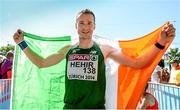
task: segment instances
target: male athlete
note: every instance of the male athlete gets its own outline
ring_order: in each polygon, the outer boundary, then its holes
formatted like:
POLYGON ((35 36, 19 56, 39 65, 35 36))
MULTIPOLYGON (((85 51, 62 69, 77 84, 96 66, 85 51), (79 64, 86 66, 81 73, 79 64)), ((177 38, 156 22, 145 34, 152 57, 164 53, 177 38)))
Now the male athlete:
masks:
POLYGON ((92 36, 94 31, 96 27, 95 20, 95 16, 93 12, 87 9, 86 9, 79 12, 76 18, 76 22, 75 26, 79 37, 79 41, 77 45, 72 45, 66 46, 58 51, 57 53, 50 56, 46 58, 41 57, 30 49, 27 44, 24 40, 23 31, 19 30, 15 33, 13 37, 15 42, 19 45, 29 59, 36 65, 40 68, 48 67, 56 64, 66 58, 66 65, 65 88, 65 92, 64 101, 65 105, 64 108, 66 109, 91 108, 101 109, 105 108, 105 91, 106 87, 105 72, 105 62, 108 57, 119 63, 119 64, 129 66, 135 68, 141 68, 153 60, 169 41, 173 40, 175 36, 175 29, 172 24, 165 25, 162 30, 157 41, 151 48, 148 52, 135 58, 131 58, 125 55, 120 51, 106 44, 98 44, 92 40, 92 36))

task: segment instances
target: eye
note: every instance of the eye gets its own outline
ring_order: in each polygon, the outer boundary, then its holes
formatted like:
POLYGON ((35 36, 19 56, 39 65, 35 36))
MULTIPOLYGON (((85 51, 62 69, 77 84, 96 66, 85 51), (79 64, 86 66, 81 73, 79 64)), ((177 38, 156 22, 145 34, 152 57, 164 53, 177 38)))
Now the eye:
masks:
POLYGON ((80 21, 79 24, 84 24, 84 22, 80 21))

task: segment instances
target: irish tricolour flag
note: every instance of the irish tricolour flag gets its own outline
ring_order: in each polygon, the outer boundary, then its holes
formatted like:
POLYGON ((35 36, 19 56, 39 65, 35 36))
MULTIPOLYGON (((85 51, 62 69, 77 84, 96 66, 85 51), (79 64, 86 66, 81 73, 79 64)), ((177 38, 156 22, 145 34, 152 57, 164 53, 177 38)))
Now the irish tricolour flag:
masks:
MULTIPOLYGON (((13 73, 13 88, 11 108, 20 110, 35 109, 62 109, 64 104, 63 102, 65 82, 65 60, 51 67, 45 68, 40 69, 36 66, 28 59, 20 48, 16 45, 14 66, 13 73)), ((170 44, 171 43, 167 44, 165 49, 160 52, 152 62, 151 62, 145 67, 141 69, 136 69, 121 65, 117 64, 110 59, 106 63, 106 78, 107 82, 106 87, 106 108, 111 108, 115 109, 120 108, 126 109, 130 108, 135 109, 139 99, 147 82, 150 77, 153 70, 156 66, 164 53, 170 44)), ((113 41, 109 40, 96 36, 94 36, 95 41, 100 43, 104 42, 117 48, 121 49, 121 51, 130 56, 135 57, 146 52, 156 41, 159 35, 162 26, 154 31, 142 37, 135 39, 127 41, 113 41)), ((44 58, 56 52, 61 48, 69 44, 73 41, 70 36, 58 37, 55 38, 51 37, 44 37, 33 35, 25 32, 25 39, 31 49, 40 55, 44 58)))

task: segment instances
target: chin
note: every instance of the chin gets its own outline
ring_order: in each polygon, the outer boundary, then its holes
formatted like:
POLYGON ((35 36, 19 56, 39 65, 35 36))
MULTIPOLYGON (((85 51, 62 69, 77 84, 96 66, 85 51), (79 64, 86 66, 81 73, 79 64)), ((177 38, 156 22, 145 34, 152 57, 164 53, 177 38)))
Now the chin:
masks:
POLYGON ((88 39, 92 38, 92 35, 81 35, 80 38, 84 39, 88 39))

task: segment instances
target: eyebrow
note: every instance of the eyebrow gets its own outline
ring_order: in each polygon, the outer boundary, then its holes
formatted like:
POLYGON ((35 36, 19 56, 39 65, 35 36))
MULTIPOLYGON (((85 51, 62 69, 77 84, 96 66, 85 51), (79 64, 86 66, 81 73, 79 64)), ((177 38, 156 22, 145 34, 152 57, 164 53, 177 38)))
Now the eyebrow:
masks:
MULTIPOLYGON (((95 23, 92 21, 86 21, 89 23, 95 23)), ((79 23, 85 22, 87 22, 82 20, 78 22, 81 22, 79 23)))

